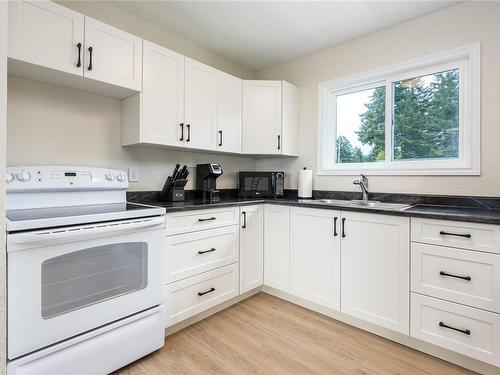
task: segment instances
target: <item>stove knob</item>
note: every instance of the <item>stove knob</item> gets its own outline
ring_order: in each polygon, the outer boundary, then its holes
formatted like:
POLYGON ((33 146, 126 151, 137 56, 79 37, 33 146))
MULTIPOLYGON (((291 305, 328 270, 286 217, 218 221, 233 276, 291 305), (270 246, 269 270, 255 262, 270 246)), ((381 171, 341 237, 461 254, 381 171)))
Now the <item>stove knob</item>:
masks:
POLYGON ((31 178, 31 174, 23 171, 16 176, 18 180, 22 182, 26 182, 30 180, 31 178))
POLYGON ((8 173, 7 175, 6 173, 6 183, 10 183, 13 182, 15 177, 14 176, 12 173, 8 173))
POLYGON ((117 175, 117 180, 121 182, 125 181, 126 177, 123 173, 121 173, 117 175))
POLYGON ((105 176, 105 178, 109 181, 114 181, 115 177, 115 175, 110 172, 108 172, 105 176))

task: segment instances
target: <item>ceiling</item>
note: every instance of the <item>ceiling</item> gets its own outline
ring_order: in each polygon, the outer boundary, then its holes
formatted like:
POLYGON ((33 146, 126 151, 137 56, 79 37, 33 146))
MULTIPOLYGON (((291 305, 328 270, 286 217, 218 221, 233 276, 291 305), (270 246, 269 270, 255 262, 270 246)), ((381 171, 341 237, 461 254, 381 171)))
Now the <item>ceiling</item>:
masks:
POLYGON ((162 27, 167 30, 199 44, 253 70, 259 70, 291 60, 325 48, 438 10, 456 3, 452 1, 110 1, 116 6, 162 27))

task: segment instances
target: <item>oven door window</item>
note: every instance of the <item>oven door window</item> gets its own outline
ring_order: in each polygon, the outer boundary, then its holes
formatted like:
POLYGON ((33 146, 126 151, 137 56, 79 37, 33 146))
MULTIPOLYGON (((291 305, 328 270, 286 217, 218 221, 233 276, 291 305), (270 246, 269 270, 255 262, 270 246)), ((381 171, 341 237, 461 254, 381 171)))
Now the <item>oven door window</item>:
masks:
POLYGON ((271 192, 271 177, 255 176, 249 176, 244 178, 243 184, 246 192, 250 193, 254 196, 256 192, 267 193, 271 192))
POLYGON ((80 309, 93 304, 146 288, 148 279, 147 259, 148 255, 148 245, 144 242, 130 242, 106 245, 84 249, 46 260, 41 265, 42 290, 41 297, 41 316, 46 319, 80 309))

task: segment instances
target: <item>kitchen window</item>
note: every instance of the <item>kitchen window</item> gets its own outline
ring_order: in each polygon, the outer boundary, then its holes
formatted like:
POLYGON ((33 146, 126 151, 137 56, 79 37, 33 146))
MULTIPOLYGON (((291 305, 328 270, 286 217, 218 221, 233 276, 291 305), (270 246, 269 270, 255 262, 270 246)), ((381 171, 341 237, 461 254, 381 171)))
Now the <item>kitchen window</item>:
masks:
POLYGON ((361 172, 383 175, 480 175, 480 45, 475 44, 400 64, 373 72, 321 83, 319 87, 319 115, 318 174, 328 175, 357 174, 361 172))

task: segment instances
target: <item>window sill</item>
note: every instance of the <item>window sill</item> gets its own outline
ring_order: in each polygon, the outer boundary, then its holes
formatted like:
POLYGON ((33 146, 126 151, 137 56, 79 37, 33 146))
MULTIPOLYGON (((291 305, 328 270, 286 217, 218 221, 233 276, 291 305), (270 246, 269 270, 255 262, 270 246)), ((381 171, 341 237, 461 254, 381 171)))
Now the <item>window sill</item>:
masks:
POLYGON ((321 169, 317 170, 316 175, 321 176, 339 176, 343 175, 348 176, 363 174, 369 175, 406 176, 426 176, 424 175, 433 176, 477 176, 481 175, 479 168, 457 168, 443 169, 439 168, 433 169, 424 169, 380 168, 375 168, 367 166, 367 167, 344 168, 328 169, 321 169))

